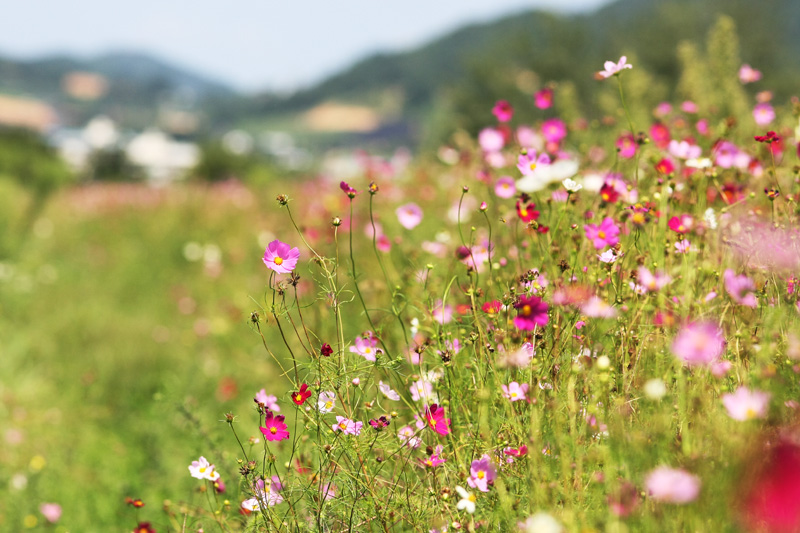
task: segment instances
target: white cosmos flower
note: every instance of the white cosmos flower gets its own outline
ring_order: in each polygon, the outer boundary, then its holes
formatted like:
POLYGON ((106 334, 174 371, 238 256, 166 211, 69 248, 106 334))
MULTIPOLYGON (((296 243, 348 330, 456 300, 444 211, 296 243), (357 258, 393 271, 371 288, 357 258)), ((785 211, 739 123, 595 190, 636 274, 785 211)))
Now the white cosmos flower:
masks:
POLYGON ((398 401, 401 399, 398 393, 392 389, 389 385, 379 381, 379 388, 380 392, 384 394, 388 398, 391 400, 398 401))
POLYGON ((457 505, 457 510, 465 510, 472 515, 475 512, 476 504, 475 505, 476 499, 474 494, 468 492, 463 488, 457 485, 456 490, 461 498, 457 505))
POLYGON ((324 414, 332 411, 335 406, 335 393, 331 391, 324 391, 319 394, 318 403, 317 405, 320 412, 324 414))
POLYGON ((576 192, 582 189, 583 185, 580 184, 570 178, 567 178, 562 181, 562 183, 566 190, 572 193, 576 192))

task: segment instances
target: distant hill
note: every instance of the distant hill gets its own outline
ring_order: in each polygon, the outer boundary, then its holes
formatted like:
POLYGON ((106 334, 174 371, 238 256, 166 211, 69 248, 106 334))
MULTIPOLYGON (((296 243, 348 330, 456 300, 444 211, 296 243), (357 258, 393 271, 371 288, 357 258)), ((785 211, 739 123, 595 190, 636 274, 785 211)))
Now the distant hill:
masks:
POLYGON ((28 96, 45 100, 56 107, 67 124, 81 124, 94 115, 100 113, 111 114, 118 120, 135 128, 152 124, 157 106, 167 102, 178 108, 196 108, 211 100, 233 98, 236 92, 225 85, 145 54, 129 52, 115 52, 88 59, 82 59, 66 56, 53 56, 30 60, 18 60, 0 56, 0 92, 28 96))
POLYGON ((763 71, 766 80, 759 86, 775 91, 777 100, 788 98, 800 85, 800 0, 618 0, 588 14, 558 15, 540 11, 526 11, 491 22, 464 27, 411 51, 376 54, 314 86, 282 99, 268 93, 239 102, 237 109, 227 108, 227 119, 263 117, 267 123, 270 117, 303 112, 326 101, 335 101, 380 106, 381 94, 392 94, 401 99, 402 111, 387 120, 414 123, 397 131, 420 132, 433 114, 438 115, 439 128, 465 127, 474 131, 478 125, 490 121, 489 108, 494 99, 509 97, 519 93, 520 81, 514 77, 521 72, 534 72, 537 77, 533 85, 548 81, 569 81, 575 86, 577 100, 594 109, 589 99, 597 90, 591 73, 601 69, 604 61, 626 54, 635 58, 637 67, 648 72, 664 97, 674 96, 680 70, 676 50, 681 41, 694 41, 703 49, 708 30, 720 14, 728 14, 737 24, 742 60, 763 71))

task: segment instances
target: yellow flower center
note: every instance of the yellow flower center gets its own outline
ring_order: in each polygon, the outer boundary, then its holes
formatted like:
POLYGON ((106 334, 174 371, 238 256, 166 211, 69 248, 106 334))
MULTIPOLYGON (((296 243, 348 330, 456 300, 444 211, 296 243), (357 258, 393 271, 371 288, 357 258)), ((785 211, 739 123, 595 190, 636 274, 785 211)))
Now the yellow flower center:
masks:
POLYGON ((277 265, 281 265, 283 262, 284 261, 283 258, 279 257, 277 257, 274 259, 274 263, 277 265))
POLYGON ((205 467, 201 467, 199 470, 200 473, 204 473, 206 470, 206 468, 205 467))
POLYGON ((340 429, 344 430, 347 429, 347 424, 345 422, 341 422, 339 425, 340 429))
POLYGON ((429 418, 429 423, 432 428, 435 428, 437 423, 436 419, 431 418, 430 420, 429 418))
POLYGON ((277 428, 275 426, 271 426, 273 427, 270 427, 270 431, 273 435, 277 433, 277 428))
POLYGON ((516 398, 518 396, 517 392, 511 392, 510 396, 513 398, 516 398))
POLYGON ((476 499, 475 495, 470 493, 468 497, 468 499, 469 501, 474 503, 476 500, 476 499))
POLYGON ((331 409, 333 406, 333 402, 331 401, 327 401, 325 404, 326 409, 331 409))
POLYGON ((537 164, 536 162, 532 162, 531 164, 530 162, 530 170, 535 170, 537 166, 537 164))
POLYGON ((520 214, 522 217, 526 217, 528 216, 528 212, 526 208, 525 210, 524 208, 520 210, 520 214))
POLYGON ((524 305, 522 308, 522 314, 525 316, 527 316, 531 314, 532 313, 532 309, 530 305, 524 305))
POLYGON ((371 351, 372 351, 370 347, 366 347, 364 350, 364 353, 367 354, 371 353, 371 351))
POLYGON ((603 231, 599 231, 598 234, 599 238, 604 239, 606 238, 606 233, 603 231))
POLYGON ((645 218, 643 214, 641 213, 635 213, 633 217, 633 222, 636 224, 642 224, 645 222, 645 218))
POLYGON ((478 479, 483 479, 485 476, 485 472, 483 471, 479 471, 477 475, 478 479))
POLYGON ((301 402, 302 400, 302 396, 301 394, 297 394, 295 397, 295 398, 297 402, 301 402))
POLYGON ((748 408, 745 415, 747 419, 751 419, 756 418, 757 414, 755 410, 751 407, 752 408, 748 408))

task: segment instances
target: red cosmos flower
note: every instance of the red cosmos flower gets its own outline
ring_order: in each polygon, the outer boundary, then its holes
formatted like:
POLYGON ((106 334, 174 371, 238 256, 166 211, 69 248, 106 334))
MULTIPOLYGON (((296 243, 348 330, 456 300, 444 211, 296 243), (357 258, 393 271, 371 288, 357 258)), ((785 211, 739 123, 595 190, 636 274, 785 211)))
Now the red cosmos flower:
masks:
POLYGON ((333 351, 331 347, 328 343, 323 343, 320 349, 320 354, 325 357, 330 357, 328 356, 332 355, 333 351))
POLYGON ((428 407, 425 408, 424 418, 428 426, 440 435, 448 435, 450 432, 450 425, 451 419, 444 419, 445 413, 443 407, 439 407, 436 403, 428 407))
POLYGON ((482 306, 482 311, 486 313, 491 315, 495 314, 499 312, 502 306, 502 302, 496 300, 485 302, 482 306))
POLYGON ((744 519, 750 531, 762 531, 774 533, 787 533, 800 531, 800 446, 785 440, 776 444, 761 457, 762 462, 755 476, 740 485, 747 491, 743 503, 744 519))
POLYGON ((156 533, 156 529, 152 528, 150 522, 140 522, 137 526, 133 531, 133 533, 156 533))
POLYGON ((527 206, 524 205, 523 200, 517 200, 516 207, 518 215, 521 220, 526 223, 537 220, 541 212, 534 210, 535 204, 531 202, 527 204, 527 206))
POLYGON ((619 199, 620 195, 618 191, 611 185, 606 183, 601 187, 600 191, 600 195, 603 201, 607 203, 615 203, 619 199))
POLYGON ((673 173, 675 169, 674 165, 670 159, 666 158, 662 158, 655 166, 656 171, 662 174, 668 174, 673 173))
POLYGON ((135 499, 128 497, 125 498, 126 503, 136 508, 140 508, 144 506, 144 502, 140 499, 135 499))
POLYGON ((292 401, 298 406, 303 404, 311 395, 311 391, 308 390, 308 386, 305 382, 301 386, 299 391, 292 393, 292 401))
POLYGON ((771 143, 779 141, 780 137, 773 131, 768 131, 766 135, 760 136, 754 136, 754 140, 758 142, 767 143, 771 143))

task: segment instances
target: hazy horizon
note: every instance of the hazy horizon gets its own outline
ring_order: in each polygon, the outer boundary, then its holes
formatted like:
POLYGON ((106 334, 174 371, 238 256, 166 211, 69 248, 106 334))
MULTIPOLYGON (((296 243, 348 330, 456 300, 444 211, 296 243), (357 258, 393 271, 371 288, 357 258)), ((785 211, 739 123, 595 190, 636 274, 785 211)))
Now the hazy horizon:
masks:
POLYGON ((42 6, 31 3, 16 3, 0 23, 0 55, 25 60, 56 55, 62 55, 87 59, 115 52, 133 52, 147 54, 212 80, 221 82, 243 92, 268 91, 290 91, 311 85, 372 54, 413 49, 468 24, 486 22, 525 10, 536 9, 576 12, 591 10, 609 2, 604 0, 499 0, 490 4, 479 0, 468 0, 428 5, 419 0, 411 0, 400 6, 377 5, 363 0, 354 0, 345 5, 311 5, 307 2, 275 5, 247 5, 243 0, 234 0, 226 5, 180 0, 164 5, 152 0, 143 0, 135 5, 111 6, 98 0, 79 0, 73 3, 48 6, 48 17, 40 17, 42 6), (29 31, 31 26, 19 22, 36 20, 36 32, 29 31))

